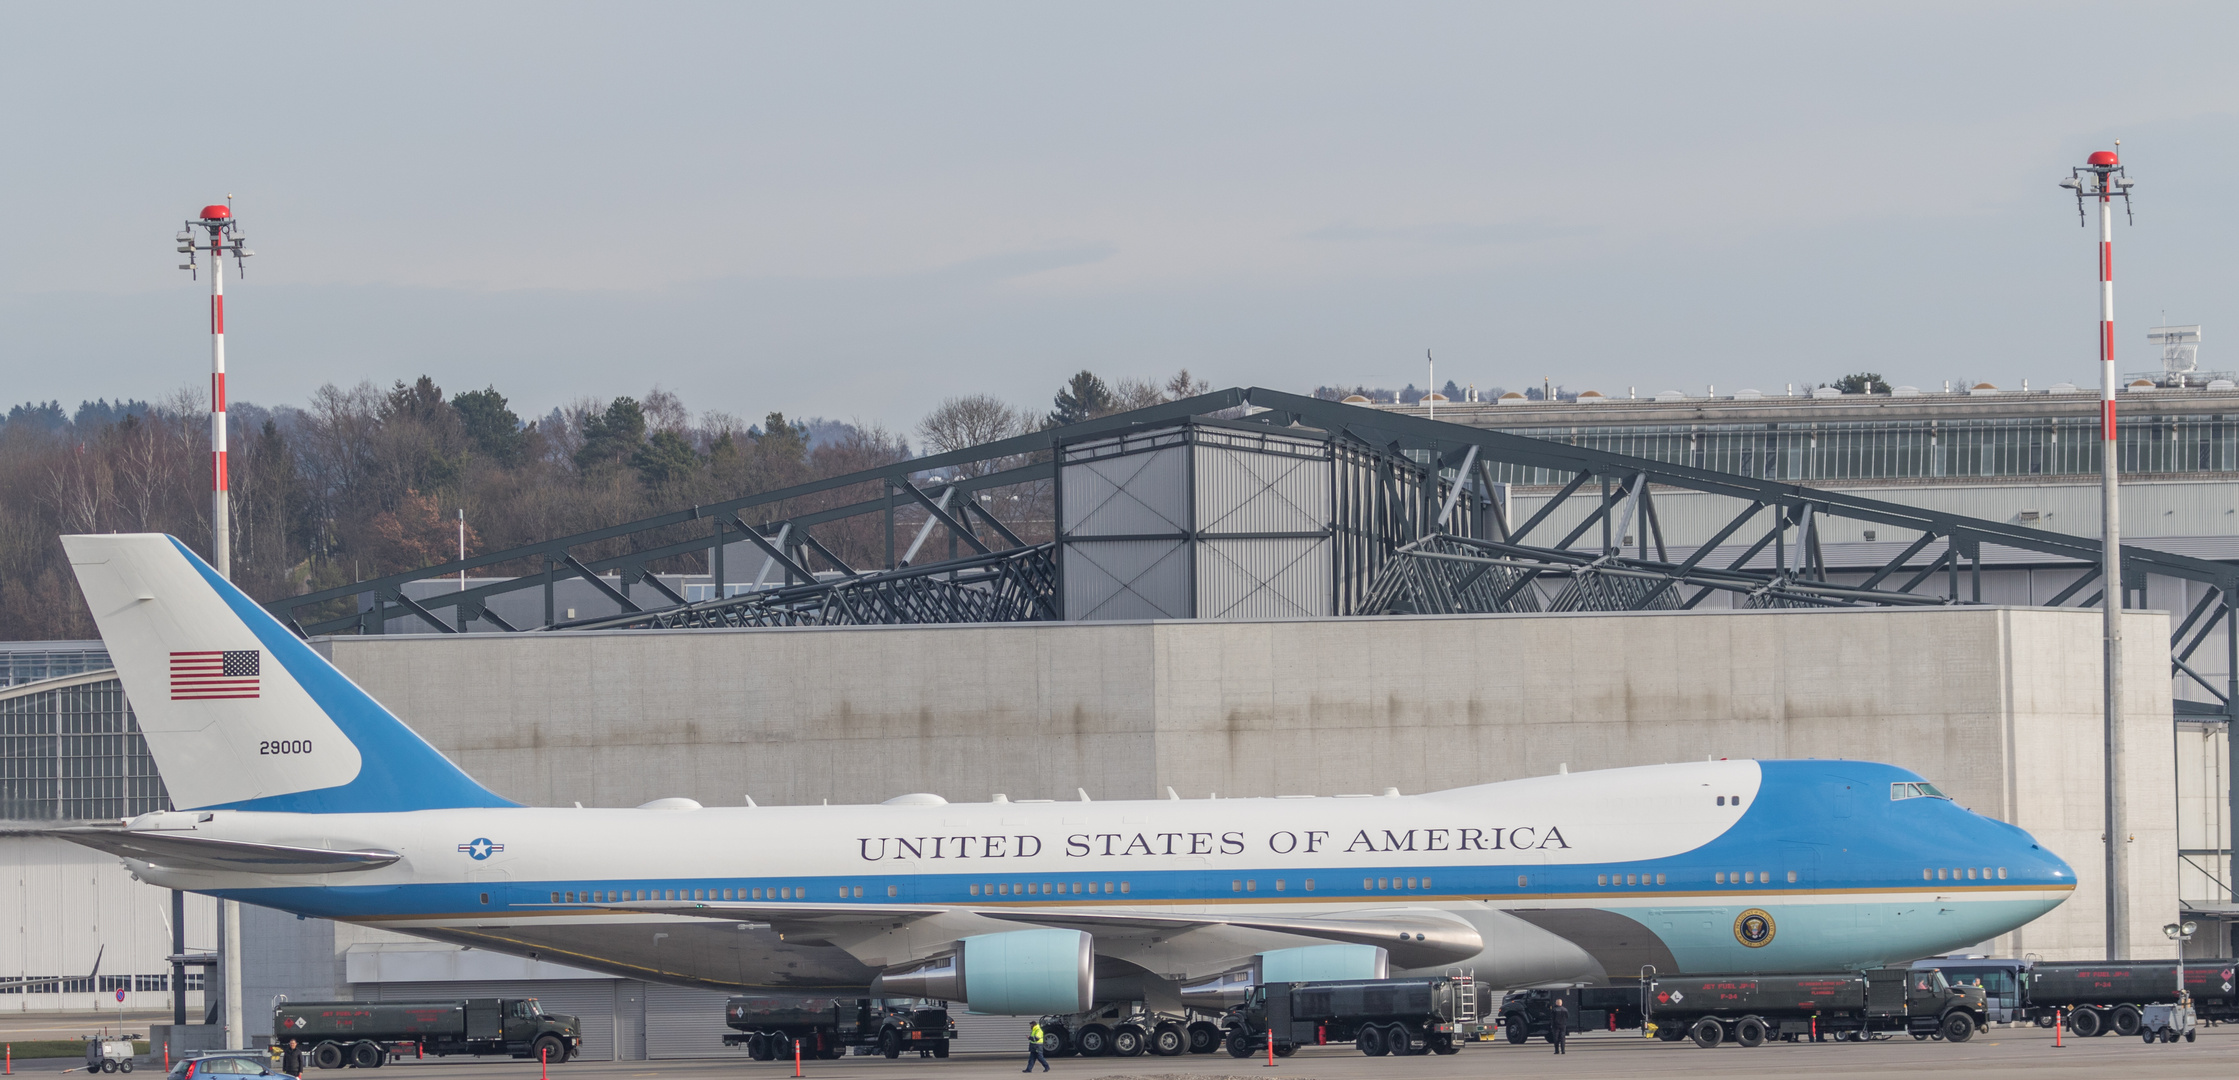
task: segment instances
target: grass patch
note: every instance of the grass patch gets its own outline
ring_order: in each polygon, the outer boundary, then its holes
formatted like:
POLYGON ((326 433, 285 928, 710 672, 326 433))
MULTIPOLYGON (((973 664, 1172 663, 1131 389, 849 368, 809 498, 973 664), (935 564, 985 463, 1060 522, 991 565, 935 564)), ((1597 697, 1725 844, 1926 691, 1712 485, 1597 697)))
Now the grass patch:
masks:
MULTIPOLYGON (((37 1040, 8 1043, 9 1053, 14 1059, 38 1059, 69 1058, 82 1060, 85 1055, 86 1041, 74 1039, 57 1040, 37 1040)), ((143 1039, 133 1043, 136 1055, 147 1055, 150 1051, 150 1044, 143 1039)))

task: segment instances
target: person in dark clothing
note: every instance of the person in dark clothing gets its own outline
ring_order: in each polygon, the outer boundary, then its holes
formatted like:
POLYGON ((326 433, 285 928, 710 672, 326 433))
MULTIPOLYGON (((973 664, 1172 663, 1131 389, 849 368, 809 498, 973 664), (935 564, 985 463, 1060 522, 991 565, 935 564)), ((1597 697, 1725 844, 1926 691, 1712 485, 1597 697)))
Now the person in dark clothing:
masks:
POLYGON ((1567 1054, 1567 1038, 1570 1021, 1570 1011, 1564 998, 1558 997, 1554 1001, 1550 1014, 1548 1037, 1556 1054, 1567 1054))
POLYGON ((1031 1026, 1028 1035, 1028 1057, 1025 1072, 1031 1073, 1036 1063, 1040 1064, 1044 1072, 1048 1072, 1050 1068, 1046 1055, 1046 1032, 1037 1019, 1031 1026))
POLYGON ((292 1076, 300 1077, 304 1070, 304 1055, 296 1040, 290 1039, 286 1044, 281 1063, 281 1068, 283 1072, 292 1076))

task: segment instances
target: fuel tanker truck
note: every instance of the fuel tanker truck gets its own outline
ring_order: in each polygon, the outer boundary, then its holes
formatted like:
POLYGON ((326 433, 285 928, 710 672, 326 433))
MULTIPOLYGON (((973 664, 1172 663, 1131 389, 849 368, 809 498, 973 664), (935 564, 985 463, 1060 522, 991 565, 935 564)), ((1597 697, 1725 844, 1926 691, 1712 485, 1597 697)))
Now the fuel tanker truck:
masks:
POLYGON ((1986 1021, 1985 992, 1981 987, 1952 985, 1940 971, 1882 968, 1860 972, 1817 975, 1665 977, 1651 980, 1644 988, 1644 1015, 1658 1038, 1671 1042, 1690 1037, 1699 1046, 1709 1049, 1727 1041, 1752 1048, 1772 1039, 1797 1039, 1825 1032, 1848 1042, 1879 1032, 1906 1032, 1922 1039, 1933 1037, 1954 1043, 1967 1041, 1986 1021))

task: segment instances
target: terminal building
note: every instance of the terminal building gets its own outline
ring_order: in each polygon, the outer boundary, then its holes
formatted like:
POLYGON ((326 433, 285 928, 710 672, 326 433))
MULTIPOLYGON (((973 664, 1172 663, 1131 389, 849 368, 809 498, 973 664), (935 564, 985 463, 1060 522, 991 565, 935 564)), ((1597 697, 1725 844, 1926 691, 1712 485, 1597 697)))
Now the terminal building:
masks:
MULTIPOLYGON (((761 495, 650 520, 632 551, 574 536, 270 604, 346 673, 492 790, 530 805, 631 806, 674 795, 713 805, 873 802, 920 790, 959 800, 1077 798, 1234 798, 1429 790, 1543 774, 1709 757, 1865 757, 1919 770, 1967 807, 2026 827, 2080 872, 2071 901, 1983 950, 2058 959, 2104 955, 2101 857, 2100 776, 2100 615, 2092 601, 2096 493, 2087 395, 1989 394, 1660 400, 1374 408, 1235 389, 828 482, 826 508, 778 521, 761 495), (848 516, 884 515, 886 565, 846 566, 815 535, 848 516), (987 512, 985 495, 1027 489, 1048 500, 1043 533, 987 512)), ((2191 945, 2197 955, 2230 955, 2228 719, 2239 522, 2202 524, 2239 503, 2239 393, 2197 388, 2126 409, 2126 440, 2148 448, 2130 481, 2125 672, 2133 956, 2167 955, 2159 926, 2182 911, 2217 924, 2191 945)), ((587 1056, 625 1059, 721 1054, 720 991, 640 982, 251 908, 244 912, 244 996, 252 1034, 273 998, 532 995, 586 1020, 587 1056)), ((96 643, 11 648, 83 656, 0 691, 0 796, 21 828, 121 816, 164 798, 96 643)), ((81 925, 96 893, 101 919, 47 951, 0 955, 27 975, 67 974, 105 947, 103 978, 166 972, 169 900, 106 858, 50 839, 12 836, 9 867, 55 866, 53 886, 21 887, 22 925, 81 925)), ((965 1049, 1015 1047, 1013 1021, 965 1017, 965 1049)), ((211 948, 212 905, 188 899, 188 952, 211 948)))

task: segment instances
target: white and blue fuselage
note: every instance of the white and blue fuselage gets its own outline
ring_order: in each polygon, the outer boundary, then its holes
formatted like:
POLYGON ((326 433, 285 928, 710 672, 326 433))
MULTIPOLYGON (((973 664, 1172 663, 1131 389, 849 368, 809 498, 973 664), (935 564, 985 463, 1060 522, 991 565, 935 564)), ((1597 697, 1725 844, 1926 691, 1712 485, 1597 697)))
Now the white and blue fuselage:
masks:
POLYGON ((1503 986, 1663 973, 1818 971, 1881 965, 1979 944, 2051 910, 2074 889, 2073 871, 2022 830, 1961 808, 1903 768, 1857 761, 1707 761, 1556 775, 1409 796, 959 803, 923 795, 867 806, 705 808, 682 798, 625 810, 515 807, 477 785, 168 537, 66 537, 74 565, 178 806, 82 841, 120 853, 140 877, 160 885, 655 981, 734 989, 863 991, 878 974, 973 938, 1032 926, 1073 928, 1093 936, 1097 979, 1116 995, 1232 969, 1259 953, 1335 941, 1382 947, 1395 971, 1466 971, 1503 986), (264 658, 254 701, 178 700, 165 692, 165 654, 210 649, 264 658))

